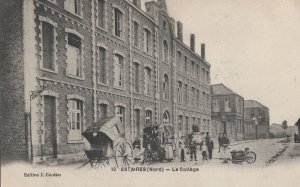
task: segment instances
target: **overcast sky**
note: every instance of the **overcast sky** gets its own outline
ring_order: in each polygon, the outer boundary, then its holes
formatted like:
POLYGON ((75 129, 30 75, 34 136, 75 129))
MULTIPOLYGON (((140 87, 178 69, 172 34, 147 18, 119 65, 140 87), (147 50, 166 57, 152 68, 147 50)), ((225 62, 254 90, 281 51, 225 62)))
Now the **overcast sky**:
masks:
POLYGON ((183 22, 184 41, 189 45, 189 39, 190 33, 196 33, 196 50, 199 54, 201 41, 206 43, 206 53, 207 59, 211 65, 211 75, 212 83, 223 83, 234 91, 243 96, 245 100, 250 99, 259 101, 270 109, 270 113, 271 123, 280 123, 284 120, 287 120, 289 125, 294 125, 298 118, 300 118, 300 0, 167 0, 169 15, 183 22))

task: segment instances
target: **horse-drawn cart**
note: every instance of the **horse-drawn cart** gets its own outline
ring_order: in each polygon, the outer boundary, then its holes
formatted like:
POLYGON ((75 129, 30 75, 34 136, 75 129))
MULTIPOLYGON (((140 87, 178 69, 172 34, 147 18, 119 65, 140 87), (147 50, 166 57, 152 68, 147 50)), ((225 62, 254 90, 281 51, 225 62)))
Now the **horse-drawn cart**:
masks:
POLYGON ((133 156, 133 150, 131 144, 126 140, 125 135, 124 128, 119 118, 115 117, 109 118, 103 119, 89 127, 81 134, 87 139, 91 146, 91 150, 85 150, 85 153, 89 161, 81 167, 89 163, 92 167, 99 166, 104 166, 108 164, 110 159, 112 158, 115 160, 117 167, 128 166, 132 164, 133 156))

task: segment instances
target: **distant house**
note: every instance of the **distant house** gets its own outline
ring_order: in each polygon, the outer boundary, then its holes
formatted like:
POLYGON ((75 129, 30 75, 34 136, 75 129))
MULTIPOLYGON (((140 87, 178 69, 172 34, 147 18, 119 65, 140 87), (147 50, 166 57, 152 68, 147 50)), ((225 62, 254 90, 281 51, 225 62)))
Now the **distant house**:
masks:
POLYGON ((268 108, 257 101, 251 100, 245 100, 245 110, 244 108, 245 116, 244 114, 245 120, 245 138, 247 139, 251 139, 268 138, 269 136, 270 123, 269 116, 269 110, 268 108))
POLYGON ((244 98, 233 91, 229 88, 222 84, 216 84, 211 86, 212 100, 212 136, 217 137, 219 133, 226 133, 231 140, 243 140, 244 122, 244 98))

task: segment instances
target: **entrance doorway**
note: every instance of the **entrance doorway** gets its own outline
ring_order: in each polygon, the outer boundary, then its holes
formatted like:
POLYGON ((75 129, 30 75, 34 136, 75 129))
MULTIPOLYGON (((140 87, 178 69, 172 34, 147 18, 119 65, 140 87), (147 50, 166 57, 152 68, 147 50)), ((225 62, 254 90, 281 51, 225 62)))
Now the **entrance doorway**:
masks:
POLYGON ((57 138, 56 119, 56 98, 52 96, 44 96, 44 118, 45 136, 45 140, 44 155, 49 156, 53 158, 57 158, 57 138))
POLYGON ((221 132, 227 134, 227 126, 226 121, 222 121, 221 132))

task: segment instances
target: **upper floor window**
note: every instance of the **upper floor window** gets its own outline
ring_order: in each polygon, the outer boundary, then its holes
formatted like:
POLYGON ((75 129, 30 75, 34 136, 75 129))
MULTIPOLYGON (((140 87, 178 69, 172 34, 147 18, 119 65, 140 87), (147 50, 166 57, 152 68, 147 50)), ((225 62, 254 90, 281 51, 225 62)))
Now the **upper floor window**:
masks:
POLYGON ((184 72, 187 73, 188 69, 188 60, 186 56, 184 58, 184 72))
POLYGON ((165 21, 163 21, 163 28, 165 32, 167 29, 167 22, 165 21))
POLYGON ((200 108, 200 91, 201 90, 197 89, 196 102, 195 102, 197 107, 200 108))
POLYGON ((219 100, 215 99, 213 101, 213 107, 212 105, 213 109, 212 107, 213 112, 219 112, 219 106, 218 101, 219 100))
POLYGON ((183 86, 181 81, 178 81, 177 95, 178 99, 178 103, 181 104, 182 102, 182 86, 183 86))
POLYGON ((82 14, 82 0, 65 0, 65 9, 70 12, 79 16, 83 15, 82 14))
POLYGON ((42 57, 43 61, 42 66, 43 68, 48 70, 55 71, 56 67, 55 66, 55 38, 54 34, 55 30, 54 26, 49 23, 45 22, 42 22, 42 57))
POLYGON ((106 16, 105 17, 106 6, 105 8, 106 4, 105 0, 98 0, 97 2, 98 4, 97 20, 98 18, 97 26, 101 28, 105 29, 105 22, 106 16))
POLYGON ((225 98, 225 112, 231 112, 231 99, 229 98, 225 98))
POLYGON ((139 47, 139 24, 136 22, 134 22, 133 25, 134 29, 133 27, 133 33, 134 31, 133 36, 134 42, 133 43, 135 47, 139 47))
POLYGON ((196 64, 196 70, 195 68, 196 74, 195 79, 196 77, 199 81, 199 66, 200 65, 196 64))
POLYGON ((177 54, 177 69, 181 69, 181 56, 182 56, 180 51, 178 51, 177 54))
POLYGON ((168 45, 166 41, 164 41, 163 44, 163 62, 169 63, 168 62, 168 58, 169 52, 168 45))
POLYGON ((123 38, 123 26, 124 28, 123 21, 123 14, 119 9, 115 8, 114 11, 114 35, 121 38, 122 36, 123 38))
POLYGON ((68 75, 74 76, 77 77, 83 77, 82 66, 82 39, 76 35, 72 33, 68 33, 68 37, 67 54, 67 69, 68 75))
POLYGON ((169 79, 167 74, 165 74, 163 78, 163 98, 168 100, 169 98, 169 79))
POLYGON ((119 88, 123 88, 124 82, 124 60, 122 56, 117 54, 115 54, 114 59, 114 86, 119 88))
POLYGON ((149 30, 148 29, 144 29, 144 50, 146 53, 150 53, 150 34, 151 34, 149 30))
POLYGON ((137 63, 135 62, 133 66, 133 75, 134 73, 133 78, 134 78, 133 83, 135 93, 140 93, 140 67, 139 63, 137 63))
POLYGON ((151 69, 147 67, 145 69, 145 90, 144 94, 147 95, 151 95, 151 69))
POLYGON ((188 105, 189 98, 188 95, 188 86, 189 85, 185 84, 184 91, 184 104, 187 105, 188 105))
POLYGON ((183 131, 183 117, 184 116, 180 115, 178 117, 178 131, 181 132, 183 131))
POLYGON ((195 69, 196 71, 195 67, 195 63, 192 59, 191 64, 191 77, 195 77, 195 71, 196 73, 195 69))
POLYGON ((68 101, 70 117, 69 121, 69 133, 68 137, 69 141, 78 141, 82 140, 82 136, 81 135, 82 131, 83 117, 83 102, 79 100, 73 99, 72 99, 68 101))
POLYGON ((106 84, 107 84, 107 52, 105 48, 99 47, 98 50, 98 79, 99 83, 106 84))
POLYGON ((193 86, 191 89, 191 105, 194 106, 195 106, 196 102, 195 104, 196 95, 195 93, 195 89, 193 86))

